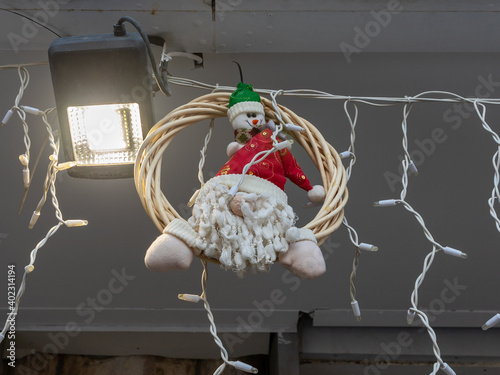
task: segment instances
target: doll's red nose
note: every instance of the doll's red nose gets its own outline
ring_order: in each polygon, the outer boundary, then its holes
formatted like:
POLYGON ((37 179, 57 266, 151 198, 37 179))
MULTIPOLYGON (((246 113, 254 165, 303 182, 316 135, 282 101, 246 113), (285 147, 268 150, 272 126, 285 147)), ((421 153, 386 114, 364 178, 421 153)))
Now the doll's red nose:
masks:
POLYGON ((258 119, 253 119, 252 121, 253 125, 257 125, 259 121, 258 119))

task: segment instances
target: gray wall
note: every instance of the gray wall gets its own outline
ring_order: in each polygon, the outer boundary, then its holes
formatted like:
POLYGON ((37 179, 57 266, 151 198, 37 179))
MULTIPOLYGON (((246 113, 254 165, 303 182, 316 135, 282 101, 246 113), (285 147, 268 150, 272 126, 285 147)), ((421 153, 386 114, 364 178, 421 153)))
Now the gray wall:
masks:
MULTIPOLYGON (((140 205, 132 180, 101 181, 73 179, 63 172, 58 175, 58 197, 65 218, 87 218, 89 225, 83 228, 63 228, 40 250, 34 272, 30 275, 16 324, 20 337, 17 350, 42 349, 50 340, 46 332, 64 329, 68 322, 75 322, 81 331, 60 352, 91 354, 123 354, 138 353, 190 356, 196 346, 199 358, 219 356, 207 333, 201 343, 180 332, 208 332, 208 322, 201 306, 177 300, 177 293, 198 293, 202 265, 195 263, 188 272, 153 273, 144 267, 143 254, 158 232, 140 205), (123 270, 132 278, 120 293, 113 294, 111 302, 103 299, 110 280, 123 270), (91 307, 89 298, 99 298, 106 306, 91 307), (170 332, 164 337, 150 332, 170 332)), ((364 320, 358 324, 350 311, 349 286, 353 249, 343 227, 331 236, 322 249, 328 254, 326 274, 313 281, 299 281, 288 276, 278 263, 269 273, 240 278, 211 264, 209 268, 209 298, 221 333, 243 328, 241 322, 257 321, 256 334, 233 346, 239 355, 267 353, 266 332, 294 331, 299 311, 311 312, 323 310, 313 317, 319 326, 404 326, 412 288, 430 248, 414 218, 401 207, 375 208, 371 205, 376 200, 399 197, 400 184, 388 184, 387 173, 398 173, 401 138, 402 105, 376 108, 360 103, 356 142, 357 160, 349 186, 350 198, 345 214, 359 233, 361 241, 378 245, 379 253, 362 253, 356 286, 364 320), (265 317, 255 306, 268 299, 276 288, 284 296, 265 317)), ((467 261, 439 254, 421 289, 421 307, 430 308, 436 326, 479 327, 500 308, 497 289, 499 264, 498 235, 486 204, 494 182, 491 158, 496 149, 474 113, 451 116, 453 104, 432 103, 415 105, 408 120, 411 150, 418 149, 417 142, 430 147, 419 161, 419 177, 411 177, 408 200, 422 215, 437 241, 469 253, 467 261), (453 299, 441 297, 450 283, 461 285, 453 299), (425 141, 438 132, 442 134, 438 145, 425 141)), ((499 97, 498 54, 360 53, 349 65, 342 54, 318 53, 282 54, 205 54, 204 68, 193 70, 189 60, 176 59, 169 68, 170 74, 216 84, 236 86, 238 75, 233 59, 242 64, 245 80, 259 88, 284 89, 312 88, 334 94, 368 96, 411 96, 426 90, 448 90, 464 96, 489 95, 499 97), (488 76, 494 83, 488 88, 483 83, 488 76)), ((7 264, 15 264, 19 282, 30 251, 56 221, 49 201, 35 229, 26 228, 40 195, 48 153, 44 153, 22 213, 16 215, 23 191, 19 154, 24 152, 21 123, 15 118, 0 133, 0 169, 2 198, 0 202, 0 285, 7 285, 7 264)), ((182 207, 198 186, 196 177, 199 151, 209 124, 203 123, 184 131, 166 153, 163 166, 165 194, 175 207, 182 207)), ((341 101, 280 97, 279 102, 313 123, 339 152, 348 148, 349 129, 341 101)), ((29 68, 32 80, 22 102, 44 109, 54 105, 49 70, 46 66, 29 68)), ((233 135, 228 122, 220 118, 209 150, 207 171, 216 172, 225 160, 225 147, 233 135)), ((171 98, 157 96, 154 101, 157 118, 207 91, 173 86, 171 98)), ((0 113, 5 113, 12 105, 19 86, 15 70, 0 71, 2 86, 0 113)), ((302 209, 306 194, 288 182, 287 191, 303 225, 315 215, 315 209, 302 209)), ((41 120, 29 116, 32 154, 36 154, 45 135, 41 120)), ((1 63, 45 60, 43 53, 6 54, 1 63)), ((320 182, 313 165, 296 145, 294 153, 314 183, 320 182)), ((487 107, 490 126, 498 130, 499 109, 492 105, 487 107)), ((0 307, 6 311, 6 286, 0 292, 0 307)))

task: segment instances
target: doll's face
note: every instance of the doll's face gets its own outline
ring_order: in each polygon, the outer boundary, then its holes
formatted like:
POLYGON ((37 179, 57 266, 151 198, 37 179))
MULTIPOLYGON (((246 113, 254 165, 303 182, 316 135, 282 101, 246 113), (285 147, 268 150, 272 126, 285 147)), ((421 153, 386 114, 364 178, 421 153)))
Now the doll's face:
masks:
POLYGON ((241 129, 250 129, 254 127, 259 128, 263 127, 265 124, 265 118, 263 114, 252 112, 254 113, 244 113, 239 115, 234 118, 231 124, 234 130, 241 129))

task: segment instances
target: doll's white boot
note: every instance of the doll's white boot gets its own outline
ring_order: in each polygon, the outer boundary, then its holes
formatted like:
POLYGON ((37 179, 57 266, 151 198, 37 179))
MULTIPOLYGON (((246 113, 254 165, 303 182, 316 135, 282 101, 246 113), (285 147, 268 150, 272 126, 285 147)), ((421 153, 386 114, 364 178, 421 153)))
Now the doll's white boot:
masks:
POLYGON ((279 254, 278 258, 280 263, 287 269, 297 276, 303 279, 313 279, 323 274, 326 270, 326 265, 321 250, 313 241, 304 240, 296 242, 290 244, 287 251, 279 254))
POLYGON ((173 235, 169 234, 162 234, 151 244, 146 253, 145 258, 145 263, 148 268, 154 271, 161 272, 169 271, 174 269, 187 270, 190 266, 193 260, 194 256, 193 252, 184 241, 173 235))

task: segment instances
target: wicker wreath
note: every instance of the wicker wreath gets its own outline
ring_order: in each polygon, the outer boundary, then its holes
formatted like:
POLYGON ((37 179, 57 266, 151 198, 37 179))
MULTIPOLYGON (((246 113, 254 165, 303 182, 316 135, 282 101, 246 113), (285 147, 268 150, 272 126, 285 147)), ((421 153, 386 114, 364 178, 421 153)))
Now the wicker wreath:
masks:
MULTIPOLYGON (((180 130, 204 120, 227 116, 228 105, 230 93, 218 92, 202 96, 172 111, 159 121, 155 125, 149 132, 138 153, 134 169, 134 176, 136 188, 144 208, 160 232, 175 218, 183 220, 164 195, 160 187, 162 157, 164 152, 180 130)), ((301 126, 304 130, 293 134, 295 141, 303 147, 311 158, 320 172, 326 196, 322 206, 313 220, 303 227, 312 230, 320 246, 327 237, 339 227, 342 222, 344 214, 344 207, 348 198, 348 192, 346 188, 347 177, 339 155, 331 145, 327 143, 319 131, 309 122, 283 106, 279 105, 280 114, 284 122, 301 126)), ((262 97, 266 118, 278 123, 277 117, 270 100, 262 97)))

